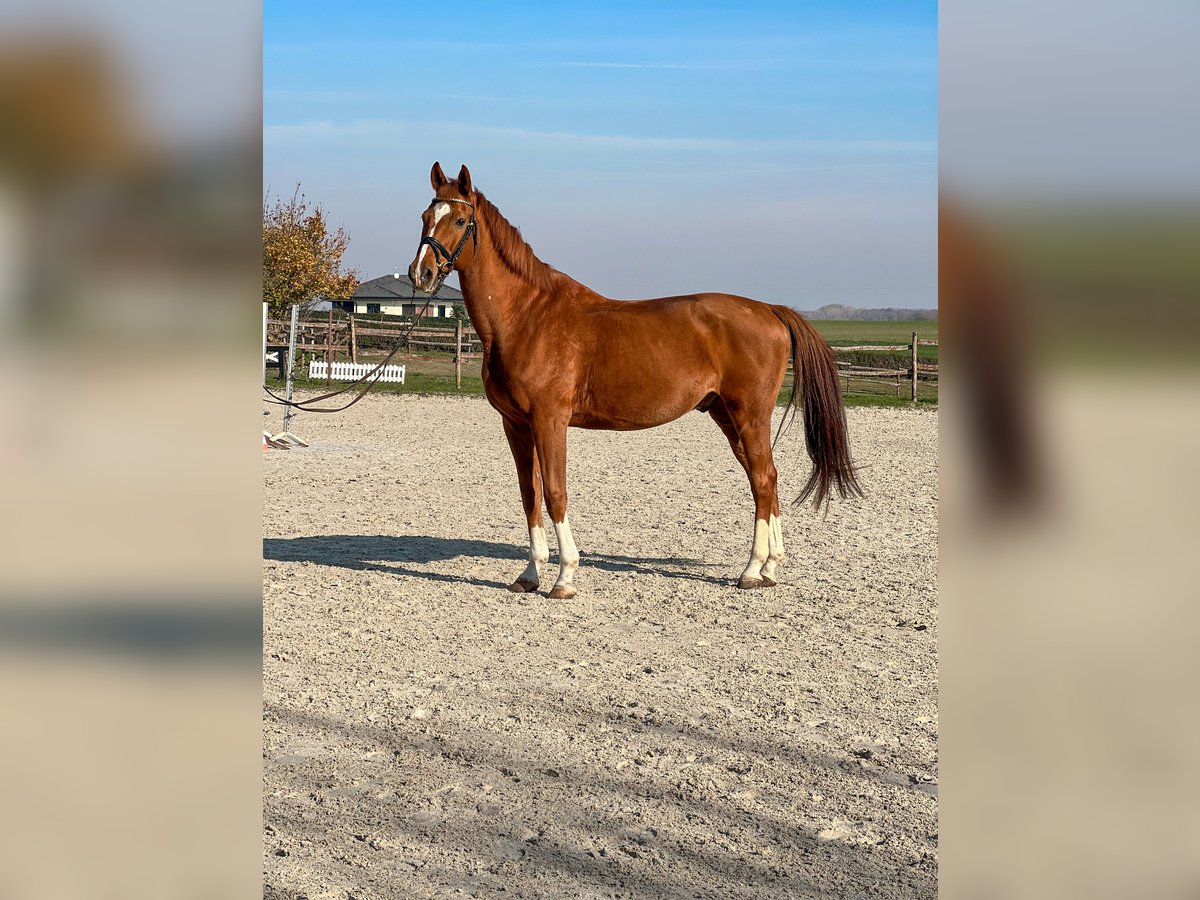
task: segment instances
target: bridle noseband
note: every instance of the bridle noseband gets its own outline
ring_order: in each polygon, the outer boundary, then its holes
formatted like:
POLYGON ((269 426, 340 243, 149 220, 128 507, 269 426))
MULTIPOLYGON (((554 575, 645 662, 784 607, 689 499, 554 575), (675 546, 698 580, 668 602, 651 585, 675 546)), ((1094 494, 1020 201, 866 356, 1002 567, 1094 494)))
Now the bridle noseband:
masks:
POLYGON ((468 239, 472 239, 473 249, 477 248, 477 231, 474 205, 468 201, 454 198, 441 198, 435 197, 430 206, 439 203, 456 203, 468 206, 471 210, 471 216, 456 247, 452 253, 440 242, 430 234, 423 236, 418 248, 427 245, 431 247, 437 263, 437 275, 434 286, 429 292, 431 296, 437 293, 444 281, 453 270, 460 255, 468 239))

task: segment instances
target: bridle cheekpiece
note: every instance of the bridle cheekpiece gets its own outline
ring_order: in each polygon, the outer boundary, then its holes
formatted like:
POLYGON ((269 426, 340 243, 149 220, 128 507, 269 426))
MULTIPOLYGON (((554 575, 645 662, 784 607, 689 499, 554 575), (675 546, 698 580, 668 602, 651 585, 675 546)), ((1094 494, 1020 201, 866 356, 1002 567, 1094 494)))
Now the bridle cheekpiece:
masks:
POLYGON ((433 287, 429 292, 432 297, 443 285, 444 281, 454 269, 458 259, 469 238, 473 241, 473 249, 477 248, 477 230, 474 205, 468 201, 455 198, 445 198, 435 197, 431 202, 431 206, 437 203, 456 203, 468 206, 471 211, 471 216, 455 249, 451 252, 430 233, 423 236, 419 246, 427 245, 431 247, 437 263, 437 276, 433 287))

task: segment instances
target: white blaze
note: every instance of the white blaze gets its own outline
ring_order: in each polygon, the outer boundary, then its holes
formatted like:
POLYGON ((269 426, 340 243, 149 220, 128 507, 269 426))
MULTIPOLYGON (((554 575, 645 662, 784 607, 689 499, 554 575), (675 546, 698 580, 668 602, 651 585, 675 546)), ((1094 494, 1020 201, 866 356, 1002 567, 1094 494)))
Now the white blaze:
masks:
MULTIPOLYGON (((433 213, 433 220, 428 230, 424 233, 423 237, 432 235, 441 219, 450 212, 450 204, 445 202, 440 202, 435 207, 433 213)), ((422 244, 420 250, 417 261, 418 271, 422 264, 425 254, 433 249, 427 244, 422 244)))

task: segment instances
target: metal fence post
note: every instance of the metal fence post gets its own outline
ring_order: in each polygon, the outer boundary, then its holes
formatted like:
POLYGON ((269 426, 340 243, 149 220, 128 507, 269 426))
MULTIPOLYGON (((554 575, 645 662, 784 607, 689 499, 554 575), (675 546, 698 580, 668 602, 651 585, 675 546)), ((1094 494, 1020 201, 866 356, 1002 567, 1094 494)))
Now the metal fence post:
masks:
MULTIPOLYGON (((285 394, 286 400, 290 402, 293 396, 293 376, 295 360, 296 335, 298 322, 299 304, 293 304, 291 314, 289 344, 287 367, 286 390, 285 394)), ((285 407, 283 422, 283 432, 290 432, 290 423, 294 413, 293 407, 289 405, 285 407)))
POLYGON ((333 310, 331 306, 328 312, 325 347, 325 357, 327 365, 327 385, 331 385, 333 356, 332 343, 333 310))
POLYGON ((268 335, 268 305, 266 301, 263 302, 263 343, 262 350, 263 354, 262 369, 262 387, 266 388, 266 359, 268 335))

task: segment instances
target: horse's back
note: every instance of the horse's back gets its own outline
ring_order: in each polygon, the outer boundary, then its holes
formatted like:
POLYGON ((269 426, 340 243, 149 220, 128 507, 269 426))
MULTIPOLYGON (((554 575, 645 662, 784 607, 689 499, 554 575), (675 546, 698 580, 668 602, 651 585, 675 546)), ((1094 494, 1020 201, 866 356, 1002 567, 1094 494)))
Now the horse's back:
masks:
POLYGON ((766 327, 768 323, 777 321, 770 304, 738 295, 712 292, 635 300, 607 301, 606 306, 619 314, 624 313, 637 317, 644 316, 648 318, 667 317, 688 317, 697 323, 717 327, 766 327))
POLYGON ((722 294, 699 294, 634 301, 607 301, 590 306, 580 321, 583 354, 579 382, 581 389, 572 423, 584 427, 642 428, 668 421, 702 404, 706 397, 731 389, 740 392, 749 384, 768 385, 782 379, 789 348, 787 330, 768 305, 746 298, 722 294))
POLYGON ((710 357, 748 354, 766 355, 772 365, 781 354, 785 362, 790 347, 786 327, 766 303, 737 295, 718 293, 700 293, 632 301, 610 301, 608 306, 612 313, 610 321, 626 320, 630 327, 618 329, 623 333, 641 330, 657 344, 664 340, 706 349, 710 357))

